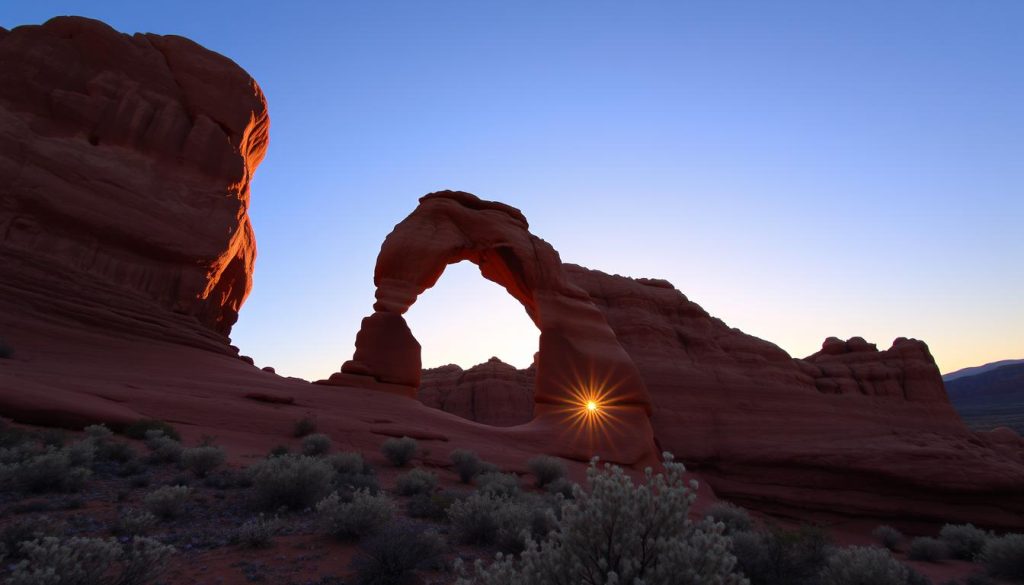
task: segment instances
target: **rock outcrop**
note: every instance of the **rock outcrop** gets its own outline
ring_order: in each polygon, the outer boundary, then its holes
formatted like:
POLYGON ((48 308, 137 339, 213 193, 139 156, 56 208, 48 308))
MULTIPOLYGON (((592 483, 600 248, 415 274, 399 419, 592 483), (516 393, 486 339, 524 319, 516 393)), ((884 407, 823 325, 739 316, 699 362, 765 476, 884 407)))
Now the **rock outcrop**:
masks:
POLYGON ((530 422, 534 413, 534 394, 533 390, 536 373, 535 367, 520 370, 494 357, 486 362, 464 370, 456 365, 449 365, 423 370, 417 397, 423 404, 467 419, 494 426, 513 426, 530 422))
POLYGON ((443 191, 422 196, 419 206, 386 237, 378 257, 374 275, 376 294, 373 314, 365 318, 357 336, 354 357, 343 365, 340 372, 319 383, 344 386, 353 385, 401 393, 413 396, 420 381, 420 347, 402 316, 421 294, 436 283, 448 264, 468 260, 479 266, 482 276, 499 284, 521 303, 540 331, 535 388, 535 426, 567 427, 588 420, 587 402, 593 401, 601 406, 593 415, 606 416, 618 423, 617 433, 599 432, 590 425, 575 437, 563 440, 561 455, 584 458, 595 452, 624 463, 656 457, 648 420, 651 402, 638 370, 589 296, 568 279, 559 255, 550 244, 532 234, 521 211, 501 203, 485 201, 465 192, 443 191))
POLYGON ((58 17, 42 25, 0 29, 0 272, 3 297, 48 314, 75 317, 88 325, 227 351, 226 338, 251 287, 256 241, 247 215, 250 181, 267 148, 269 123, 263 94, 253 79, 232 61, 183 38, 150 34, 122 35, 101 22, 77 17, 58 17))

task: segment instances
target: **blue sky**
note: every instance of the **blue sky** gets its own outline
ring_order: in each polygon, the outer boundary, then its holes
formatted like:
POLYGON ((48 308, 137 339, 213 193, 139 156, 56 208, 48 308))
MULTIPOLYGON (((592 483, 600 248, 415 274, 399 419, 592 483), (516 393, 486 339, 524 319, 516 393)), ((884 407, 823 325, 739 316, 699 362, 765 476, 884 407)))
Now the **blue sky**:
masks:
MULTIPOLYGON (((886 348, 897 335, 928 340, 943 371, 1024 354, 1024 121, 1024 4, 1016 1, 796 2, 623 2, 372 1, 359 2, 122 2, 41 0, 12 3, 0 3, 0 26, 37 23, 63 13, 101 18, 119 30, 184 35, 237 61, 262 85, 270 103, 271 148, 255 179, 251 212, 259 248, 254 290, 232 335, 244 352, 290 376, 325 377, 350 356, 358 323, 372 308, 372 268, 381 242, 424 193, 450 187, 520 207, 535 233, 551 242, 567 261, 624 275, 665 277, 706 309, 735 327, 777 343, 795 356, 810 354, 828 336, 860 335, 886 348)), ((537 332, 518 304, 468 266, 456 265, 409 311, 409 322, 423 346, 425 365, 478 363, 493 354, 524 367, 536 349, 537 332)))

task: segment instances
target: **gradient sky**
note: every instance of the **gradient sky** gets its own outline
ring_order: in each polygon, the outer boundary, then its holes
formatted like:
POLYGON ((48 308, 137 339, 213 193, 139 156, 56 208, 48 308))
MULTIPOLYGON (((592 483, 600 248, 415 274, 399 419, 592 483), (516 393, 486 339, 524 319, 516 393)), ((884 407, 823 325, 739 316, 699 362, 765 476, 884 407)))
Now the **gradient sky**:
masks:
MULTIPOLYGON (((101 18, 121 31, 184 35, 233 59, 253 75, 268 96, 272 124, 270 150, 254 181, 251 211, 259 248, 254 288, 232 336, 243 352, 287 375, 324 378, 350 357, 360 319, 371 311, 373 266, 381 241, 427 192, 451 187, 522 208, 534 233, 552 243, 566 261, 625 275, 665 277, 708 311, 748 333, 771 340, 798 357, 814 352, 826 336, 861 336, 886 348, 897 335, 927 340, 943 372, 1024 354, 1024 2, 1011 1, 706 2, 558 2, 440 1, 284 2, 0 0, 0 26, 39 23, 62 13, 101 18)), ((537 346, 537 331, 519 305, 470 265, 455 265, 409 312, 410 325, 423 346, 424 365, 475 364, 493 355, 526 367, 537 346)))

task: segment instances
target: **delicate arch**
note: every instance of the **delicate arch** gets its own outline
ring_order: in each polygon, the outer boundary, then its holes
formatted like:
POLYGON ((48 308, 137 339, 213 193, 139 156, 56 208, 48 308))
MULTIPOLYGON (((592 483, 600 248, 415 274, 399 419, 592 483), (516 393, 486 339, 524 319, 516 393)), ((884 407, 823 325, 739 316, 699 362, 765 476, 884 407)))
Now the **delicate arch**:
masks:
POLYGON ((580 395, 598 393, 608 405, 640 407, 650 414, 650 401, 640 373, 587 293, 569 282, 557 252, 551 245, 530 233, 527 220, 519 210, 501 203, 484 201, 466 192, 443 191, 422 196, 419 206, 388 235, 383 244, 375 268, 376 301, 373 314, 365 318, 357 336, 355 355, 326 384, 374 387, 414 396, 421 378, 420 346, 402 316, 423 292, 434 285, 449 264, 467 260, 477 265, 484 277, 503 286, 521 304, 540 331, 535 399, 538 404, 557 405, 578 401, 580 395))

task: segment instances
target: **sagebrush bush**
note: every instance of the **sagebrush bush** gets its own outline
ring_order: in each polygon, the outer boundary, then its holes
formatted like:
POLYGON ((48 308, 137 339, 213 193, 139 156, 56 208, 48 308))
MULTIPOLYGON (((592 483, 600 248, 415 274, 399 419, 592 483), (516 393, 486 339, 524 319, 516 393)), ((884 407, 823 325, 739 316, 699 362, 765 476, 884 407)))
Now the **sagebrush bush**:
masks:
POLYGON ((147 447, 151 452, 151 460, 158 463, 179 463, 183 449, 179 440, 166 434, 163 430, 157 429, 151 429, 146 431, 145 436, 145 442, 147 447))
POLYGON ((297 438, 301 438, 316 432, 317 426, 315 419, 308 417, 303 417, 303 418, 296 420, 293 426, 293 436, 297 438))
POLYGON ((435 473, 419 468, 415 468, 399 476, 396 480, 396 494, 404 496, 410 496, 418 494, 428 494, 436 488, 438 483, 438 479, 435 473))
POLYGON ((580 490, 578 498, 565 504, 557 527, 539 542, 531 541, 519 557, 509 556, 498 558, 488 567, 478 560, 473 582, 463 574, 460 584, 479 583, 484 585, 550 583, 610 583, 660 585, 683 583, 690 585, 732 585, 746 582, 735 568, 736 561, 728 549, 729 541, 722 533, 722 525, 708 522, 693 523, 687 514, 695 498, 695 484, 687 485, 683 466, 666 453, 663 474, 655 474, 648 468, 643 485, 638 486, 617 466, 606 465, 601 469, 593 461, 587 473, 589 490, 580 490))
POLYGON ((832 545, 825 531, 812 526, 803 526, 791 531, 773 527, 767 530, 742 532, 731 535, 733 552, 743 573, 749 578, 752 585, 789 585, 813 583, 826 564, 832 551, 832 545))
POLYGON ((52 518, 44 517, 17 518, 0 528, 0 553, 6 554, 6 562, 16 561, 23 558, 21 543, 49 536, 59 536, 63 531, 61 524, 52 518))
POLYGON ((513 497, 519 493, 520 487, 520 481, 518 476, 513 473, 489 472, 478 476, 476 480, 479 491, 501 497, 513 497))
POLYGON ((163 520, 168 520, 176 518, 181 515, 185 505, 193 492, 191 487, 180 485, 164 486, 156 489, 145 495, 143 499, 143 505, 153 515, 163 520))
POLYGON ((445 548, 443 539, 437 534, 406 522, 389 524, 381 532, 366 539, 361 543, 359 553, 354 559, 355 581, 357 585, 403 585, 415 583, 415 571, 419 569, 437 569, 441 564, 441 555, 445 548))
POLYGON ((422 493, 414 495, 410 498, 407 507, 407 512, 410 517, 415 518, 427 519, 437 521, 443 521, 448 519, 448 511, 451 505, 455 503, 458 498, 450 492, 446 492, 422 493))
MULTIPOLYGON (((464 544, 495 545, 503 553, 518 553, 525 549, 530 539, 538 541, 544 538, 556 524, 556 511, 543 498, 532 495, 521 495, 515 499, 484 492, 475 492, 465 499, 453 502, 448 509, 448 515, 452 526, 451 531, 456 540, 464 544)), ((561 505, 562 500, 558 499, 557 505, 561 505)))
POLYGON ((96 441, 105 441, 113 439, 113 433, 105 424, 95 424, 87 426, 83 429, 87 437, 96 441))
MULTIPOLYGON (((75 492, 81 489, 92 473, 88 468, 72 465, 72 453, 66 448, 49 447, 39 453, 28 449, 16 449, 17 461, 0 465, 0 484, 5 485, 10 489, 16 489, 33 493, 54 492, 75 492)), ((84 457, 81 452, 76 452, 74 456, 75 461, 83 462, 84 457)), ((8 455, 0 455, 0 460, 8 459, 8 455)))
POLYGON ((977 559, 983 564, 990 575, 997 577, 1019 581, 1024 581, 1024 534, 1013 533, 998 537, 993 537, 988 540, 977 559))
POLYGON ((148 585, 157 581, 165 570, 169 557, 174 553, 174 549, 150 538, 136 537, 123 544, 114 539, 75 537, 63 541, 52 536, 21 544, 25 559, 13 566, 7 585, 148 585))
POLYGON ((194 473, 197 477, 204 478, 212 471, 223 465, 226 459, 226 453, 222 447, 210 445, 207 445, 184 449, 180 453, 180 463, 181 467, 194 473))
POLYGON ((375 533, 383 528, 395 513, 396 507, 389 497, 383 494, 374 495, 364 489, 353 492, 351 501, 345 501, 336 491, 316 505, 316 510, 326 532, 336 538, 344 540, 358 538, 375 533))
POLYGON ((965 524, 959 525, 945 524, 940 531, 939 538, 947 545, 951 558, 972 561, 982 551, 991 536, 989 532, 976 527, 972 524, 965 524))
POLYGON ((181 438, 177 430, 171 425, 165 421, 154 419, 141 419, 127 426, 124 430, 124 435, 137 440, 143 440, 147 438, 147 433, 152 430, 160 431, 164 435, 176 441, 180 442, 181 438))
POLYGON ((338 452, 327 456, 326 459, 336 473, 344 475, 367 475, 372 473, 372 469, 365 460, 361 453, 355 452, 338 452))
POLYGON ((527 462, 528 468, 535 478, 535 487, 542 488, 557 480, 566 477, 567 471, 564 463, 558 458, 545 455, 540 455, 532 458, 527 462))
POLYGON ((449 456, 454 468, 462 483, 471 483, 473 479, 481 472, 482 467, 482 463, 478 455, 472 451, 461 449, 456 449, 451 452, 449 456))
POLYGON ((331 439, 327 435, 319 433, 313 433, 305 436, 301 442, 301 450, 303 455, 310 456, 323 456, 330 452, 332 445, 331 439))
POLYGON ((905 539, 904 535, 894 527, 886 525, 881 525, 872 530, 872 535, 880 545, 891 551, 896 551, 905 539))
POLYGON ((281 507, 297 510, 304 509, 314 505, 330 492, 332 479, 334 474, 332 467, 323 459, 297 455, 284 455, 263 460, 249 468, 257 503, 263 510, 274 511, 281 507))
POLYGON ((240 545, 247 548, 259 549, 273 547, 274 539, 280 529, 280 520, 276 517, 267 517, 261 514, 242 524, 239 528, 236 535, 237 540, 240 545))
POLYGON ((125 536, 138 536, 147 533, 157 522, 157 518, 153 514, 146 510, 131 508, 127 508, 120 511, 113 528, 113 532, 118 535, 125 536))
POLYGON ((753 522, 747 510, 741 507, 728 502, 720 501, 709 506, 705 513, 705 517, 712 518, 714 521, 722 523, 725 527, 725 534, 733 534, 750 530, 753 526, 753 522))
POLYGON ((850 547, 837 550, 828 561, 820 576, 821 585, 906 585, 910 574, 907 567, 893 558, 887 550, 876 547, 850 547))
POLYGON ((908 557, 913 560, 917 560, 931 562, 936 562, 947 558, 949 554, 947 545, 941 540, 929 537, 917 537, 911 540, 908 550, 908 557))
POLYGON ((415 455, 418 447, 418 443, 415 439, 408 437, 390 438, 384 441, 381 446, 381 451, 390 463, 396 467, 404 467, 415 455))
POLYGON ((565 499, 571 499, 575 497, 574 495, 578 485, 571 481, 565 478, 561 478, 552 482, 546 486, 546 490, 551 494, 560 495, 565 499))

